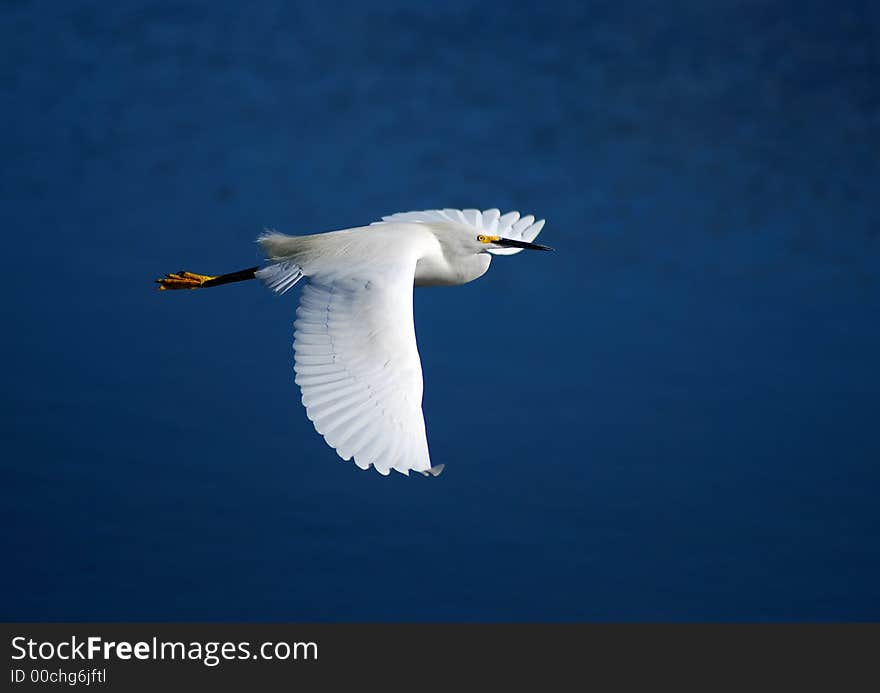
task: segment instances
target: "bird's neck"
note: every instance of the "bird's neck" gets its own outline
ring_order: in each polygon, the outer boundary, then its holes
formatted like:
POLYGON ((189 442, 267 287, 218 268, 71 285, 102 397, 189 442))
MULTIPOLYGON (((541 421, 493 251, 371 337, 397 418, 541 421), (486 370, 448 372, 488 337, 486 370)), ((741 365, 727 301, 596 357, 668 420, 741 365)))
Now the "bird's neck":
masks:
POLYGON ((415 272, 415 286, 461 285, 474 280, 485 274, 491 261, 491 256, 486 253, 473 254, 455 258, 451 261, 443 252, 433 252, 419 259, 415 272))

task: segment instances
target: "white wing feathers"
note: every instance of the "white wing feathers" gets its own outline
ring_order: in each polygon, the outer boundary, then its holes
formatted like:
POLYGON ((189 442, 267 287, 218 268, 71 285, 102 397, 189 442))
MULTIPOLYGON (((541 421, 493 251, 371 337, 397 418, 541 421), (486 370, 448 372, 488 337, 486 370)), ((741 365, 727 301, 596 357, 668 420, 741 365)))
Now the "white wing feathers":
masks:
MULTIPOLYGON (((255 275, 279 295, 285 293, 304 276, 308 278, 296 314, 294 341, 296 382, 300 386, 307 415, 327 443, 345 460, 352 459, 363 470, 373 466, 385 476, 393 469, 405 474, 412 470, 437 476, 444 465, 431 466, 421 405, 423 381, 413 322, 412 296, 416 262, 437 246, 436 236, 429 228, 420 229, 416 224, 466 226, 477 232, 532 242, 545 223, 514 212, 445 209, 402 213, 384 217, 369 235, 360 228, 307 236, 294 237, 267 232, 258 240, 271 261, 255 275), (410 222, 414 225, 403 235, 387 222, 410 222)), ((515 254, 520 248, 490 249, 492 254, 515 254)))
MULTIPOLYGON (((382 217, 382 221, 373 224, 402 221, 430 224, 451 224, 467 226, 478 232, 501 236, 508 239, 532 242, 539 234, 545 223, 543 219, 536 221, 533 215, 521 217, 519 212, 514 211, 501 215, 500 210, 494 209, 483 211, 472 209, 459 210, 455 209, 432 210, 405 212, 382 217)), ((510 255, 521 252, 522 248, 500 248, 487 251, 496 255, 510 255)))
POLYGON ((372 464, 379 472, 387 475, 392 468, 407 475, 410 469, 436 475, 441 469, 431 467, 421 406, 423 386, 421 367, 414 332, 412 298, 415 259, 405 266, 356 268, 354 273, 324 281, 315 276, 304 289, 297 313, 294 342, 296 381, 302 391, 302 400, 309 418, 326 441, 345 460, 353 458, 357 466, 365 470, 372 464))

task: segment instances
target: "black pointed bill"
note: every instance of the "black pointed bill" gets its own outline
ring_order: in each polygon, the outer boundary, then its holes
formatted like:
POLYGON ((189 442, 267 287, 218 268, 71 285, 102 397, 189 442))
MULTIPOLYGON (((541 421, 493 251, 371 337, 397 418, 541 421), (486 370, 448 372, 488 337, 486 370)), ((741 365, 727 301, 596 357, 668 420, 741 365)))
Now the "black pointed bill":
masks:
POLYGON ((553 251, 555 248, 528 242, 504 238, 500 238, 497 240, 493 241, 493 244, 498 246, 544 251, 553 251))

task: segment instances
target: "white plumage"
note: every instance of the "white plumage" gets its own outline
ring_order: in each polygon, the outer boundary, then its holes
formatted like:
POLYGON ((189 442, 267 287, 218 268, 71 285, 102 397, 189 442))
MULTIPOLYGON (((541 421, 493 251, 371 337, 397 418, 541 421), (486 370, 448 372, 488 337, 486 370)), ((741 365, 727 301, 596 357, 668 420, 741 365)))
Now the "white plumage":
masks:
MULTIPOLYGON (((513 240, 534 241, 544 226, 545 220, 541 219, 536 222, 534 217, 530 215, 520 218, 519 212, 513 211, 502 215, 497 208, 484 211, 473 209, 460 210, 454 209, 444 209, 397 213, 383 217, 381 222, 374 222, 374 224, 408 221, 412 222, 462 225, 472 230, 513 240)), ((521 252, 522 248, 498 248, 488 250, 492 255, 510 255, 521 252)))
POLYGON ((345 460, 352 459, 363 470, 372 466, 385 476, 393 469, 405 474, 412 470, 437 476, 445 465, 431 465, 422 410, 423 380, 413 321, 412 291, 414 286, 464 284, 486 273, 493 255, 510 255, 525 249, 551 250, 533 243, 545 222, 514 212, 445 209, 393 214, 368 226, 305 236, 289 236, 270 231, 258 239, 268 258, 267 266, 215 277, 179 272, 158 281, 163 289, 207 287, 256 277, 278 294, 284 294, 302 278, 306 278, 294 324, 294 368, 308 417, 325 440, 345 460))

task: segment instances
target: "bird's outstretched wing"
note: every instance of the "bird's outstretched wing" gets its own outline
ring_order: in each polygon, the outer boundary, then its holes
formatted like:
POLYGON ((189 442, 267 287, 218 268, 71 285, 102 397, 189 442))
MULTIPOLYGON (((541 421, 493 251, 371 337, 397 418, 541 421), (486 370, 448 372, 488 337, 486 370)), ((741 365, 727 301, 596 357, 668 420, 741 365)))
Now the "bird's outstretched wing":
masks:
MULTIPOLYGON (((545 219, 537 220, 531 215, 521 217, 518 211, 512 211, 502 215, 498 209, 491 209, 483 211, 475 209, 438 209, 431 210, 404 212, 382 217, 382 221, 373 223, 394 222, 413 222, 431 224, 450 224, 469 227, 477 233, 485 233, 489 235, 498 235, 508 239, 532 242, 538 236, 545 223, 545 219)), ((522 248, 497 248, 486 251, 496 255, 510 255, 521 252, 522 248)))
POLYGON ((391 266, 358 267, 343 276, 313 276, 303 290, 297 313, 294 342, 296 381, 302 391, 302 400, 310 420, 329 445, 345 460, 353 458, 358 467, 366 469, 372 464, 381 474, 388 474, 392 468, 407 475, 410 470, 436 474, 441 470, 431 466, 421 405, 423 388, 422 371, 414 332, 412 299, 415 259, 401 259, 391 266))

